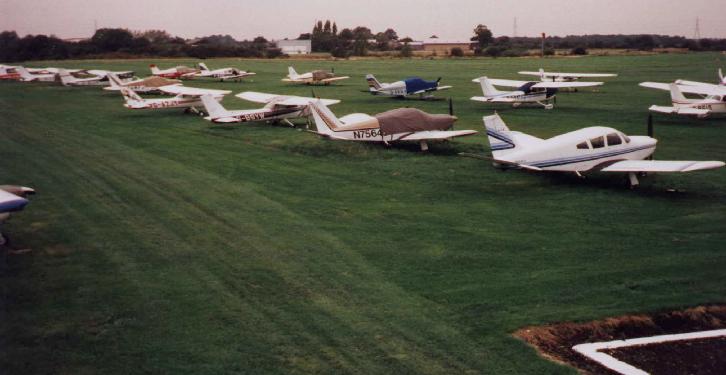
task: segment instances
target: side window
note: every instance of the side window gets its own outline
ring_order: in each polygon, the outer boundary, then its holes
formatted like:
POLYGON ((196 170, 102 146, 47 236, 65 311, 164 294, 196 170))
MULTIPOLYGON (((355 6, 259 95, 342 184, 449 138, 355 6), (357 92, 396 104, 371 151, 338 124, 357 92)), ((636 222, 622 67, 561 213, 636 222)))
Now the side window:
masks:
POLYGON ((631 140, 630 139, 627 135, 621 133, 621 135, 625 141, 626 143, 630 143, 631 140))
POLYGON ((589 147, 586 141, 584 142, 580 142, 582 143, 577 144, 577 149, 589 149, 589 147))
POLYGON ((593 148, 600 148, 604 147, 605 143, 604 137, 602 136, 596 138, 590 139, 590 143, 591 143, 593 148))
POLYGON ((622 141, 618 135, 619 134, 613 133, 611 133, 607 135, 607 140, 608 146, 618 145, 622 143, 622 141))

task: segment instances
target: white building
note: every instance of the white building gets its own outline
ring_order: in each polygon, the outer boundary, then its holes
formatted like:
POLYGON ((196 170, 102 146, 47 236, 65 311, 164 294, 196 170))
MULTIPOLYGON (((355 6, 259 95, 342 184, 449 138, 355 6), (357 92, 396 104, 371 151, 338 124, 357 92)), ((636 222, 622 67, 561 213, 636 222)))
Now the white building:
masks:
POLYGON ((282 53, 290 55, 299 54, 307 54, 311 53, 311 40, 277 40, 276 43, 278 48, 280 48, 282 53))

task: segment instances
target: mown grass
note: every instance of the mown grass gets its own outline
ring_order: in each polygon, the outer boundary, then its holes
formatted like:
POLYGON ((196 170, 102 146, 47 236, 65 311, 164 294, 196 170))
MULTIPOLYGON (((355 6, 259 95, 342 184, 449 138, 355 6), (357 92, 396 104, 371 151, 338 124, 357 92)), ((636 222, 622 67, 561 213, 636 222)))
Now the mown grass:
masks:
MULTIPOLYGON (((120 96, 95 89, 1 82, 0 87, 0 182, 33 186, 40 192, 26 209, 4 226, 16 249, 31 248, 32 252, 19 255, 2 254, 2 315, 0 319, 0 368, 7 374, 56 373, 82 374, 139 373, 574 373, 571 369, 547 362, 509 334, 521 326, 725 302, 726 170, 647 177, 638 191, 627 190, 621 177, 596 175, 589 178, 496 171, 487 162, 455 156, 459 151, 487 152, 482 134, 435 147, 426 155, 411 147, 393 147, 324 141, 300 129, 261 124, 220 127, 179 111, 139 112, 122 109, 120 96)), ((432 112, 446 112, 447 102, 387 99, 366 95, 363 75, 370 72, 389 82, 414 74, 455 86, 441 97, 453 96, 459 129, 482 130, 481 117, 493 111, 467 98, 480 93, 471 79, 481 75, 519 79, 518 70, 606 71, 621 74, 596 92, 562 93, 554 110, 500 108, 499 112, 511 127, 543 138, 590 125, 612 126, 631 134, 644 134, 648 105, 668 103, 668 94, 636 87, 641 80, 668 81, 679 77, 712 82, 725 57, 713 53, 630 57, 360 61, 208 60, 210 68, 232 65, 259 73, 245 83, 188 82, 192 86, 310 95, 311 88, 280 83, 289 63, 300 72, 326 67, 353 78, 335 86, 314 88, 316 95, 344 100, 332 108, 339 115, 355 112, 374 113, 401 106, 413 106, 432 112)), ((657 159, 724 160, 724 118, 703 121, 656 116, 657 159)), ((149 61, 68 61, 30 64, 134 70, 145 75, 149 61)), ((255 107, 230 95, 223 102, 229 109, 255 107)), ((162 68, 194 60, 157 61, 162 68)))

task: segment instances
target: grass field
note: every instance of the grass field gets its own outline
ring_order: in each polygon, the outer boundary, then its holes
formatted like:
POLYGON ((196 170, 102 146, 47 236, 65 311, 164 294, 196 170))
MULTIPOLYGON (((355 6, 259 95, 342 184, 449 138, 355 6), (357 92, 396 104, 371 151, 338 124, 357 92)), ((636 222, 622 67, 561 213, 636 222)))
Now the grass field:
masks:
MULTIPOLYGON (((509 334, 524 326, 726 302, 726 169, 688 174, 648 176, 637 191, 625 189, 623 177, 594 175, 589 178, 495 170, 487 161, 458 157, 457 152, 488 152, 483 134, 434 147, 426 154, 414 147, 392 147, 326 141, 299 129, 261 124, 221 127, 180 111, 131 111, 122 107, 120 95, 89 88, 0 82, 0 183, 30 185, 39 191, 27 208, 4 226, 16 249, 31 248, 32 253, 1 255, 0 372, 7 374, 60 374, 405 373, 574 374, 575 370, 549 362, 509 334)), ((549 59, 375 60, 355 61, 209 60, 210 69, 232 65, 258 73, 245 83, 187 82, 191 86, 309 95, 311 88, 280 83, 290 63, 300 72, 322 67, 353 78, 335 86, 314 88, 318 96, 344 100, 330 108, 339 115, 355 112, 375 113, 402 106, 414 106, 430 112, 446 113, 446 101, 398 100, 367 95, 364 74, 371 72, 387 83, 415 74, 455 87, 439 97, 453 96, 458 129, 483 130, 481 118, 493 110, 467 99, 481 92, 471 79, 487 73, 490 77, 520 79, 516 71, 539 69, 620 73, 597 92, 562 93, 554 110, 500 108, 499 113, 511 128, 544 138, 590 125, 612 126, 630 134, 644 134, 648 105, 669 103, 668 93, 637 87, 639 81, 683 78, 712 82, 726 58, 718 53, 627 57, 594 57, 549 59)), ((726 118, 699 120, 655 116, 655 135, 659 140, 657 159, 725 160, 726 118)), ((150 60, 37 62, 29 65, 133 70, 145 76, 150 60)), ((256 107, 230 95, 223 102, 230 110, 256 107)), ((156 61, 162 67, 196 63, 191 60, 156 61)))

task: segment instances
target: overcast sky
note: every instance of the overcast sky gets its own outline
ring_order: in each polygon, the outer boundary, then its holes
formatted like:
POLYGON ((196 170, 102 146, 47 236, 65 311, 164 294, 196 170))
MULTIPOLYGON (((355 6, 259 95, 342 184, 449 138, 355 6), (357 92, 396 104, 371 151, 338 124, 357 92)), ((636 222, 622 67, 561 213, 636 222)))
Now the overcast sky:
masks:
POLYGON ((0 0, 0 30, 14 30, 21 34, 54 34, 62 38, 90 37, 94 32, 94 20, 99 27, 120 27, 134 30, 163 29, 174 35, 188 38, 213 34, 229 34, 238 39, 250 39, 261 34, 269 39, 292 38, 309 31, 317 19, 330 19, 336 21, 339 29, 361 25, 369 27, 376 33, 390 27, 398 32, 399 37, 408 36, 418 40, 434 34, 446 39, 468 39, 477 23, 486 24, 496 35, 513 35, 513 22, 517 17, 517 36, 535 36, 542 32, 552 35, 585 34, 628 34, 643 33, 694 36, 696 19, 700 17, 700 33, 702 37, 726 37, 726 0, 716 0, 468 0, 453 1, 437 0, 267 0, 263 1, 235 0, 0 0))

